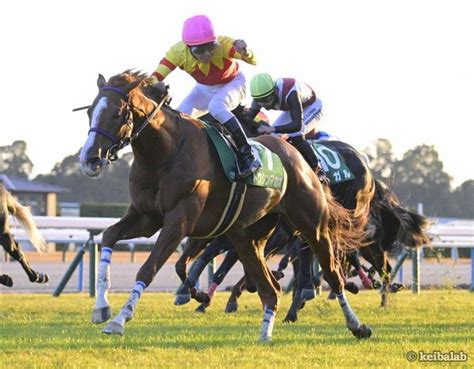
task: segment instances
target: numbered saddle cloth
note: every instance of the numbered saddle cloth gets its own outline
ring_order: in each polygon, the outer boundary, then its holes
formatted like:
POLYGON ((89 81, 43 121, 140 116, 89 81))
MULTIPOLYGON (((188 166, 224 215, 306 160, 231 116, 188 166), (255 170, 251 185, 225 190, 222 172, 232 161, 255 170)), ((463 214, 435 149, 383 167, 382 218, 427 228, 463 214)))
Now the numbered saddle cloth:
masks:
POLYGON ((345 162, 341 154, 329 147, 318 141, 310 141, 311 145, 317 156, 323 169, 327 176, 330 180, 331 185, 343 182, 352 180, 356 178, 345 162))
POLYGON ((253 149, 254 154, 258 155, 263 166, 253 174, 247 177, 243 180, 238 177, 238 163, 236 153, 229 140, 212 125, 208 123, 204 122, 204 128, 208 134, 216 149, 223 169, 227 177, 231 182, 242 181, 248 185, 281 190, 285 191, 287 182, 287 174, 279 157, 259 142, 253 140, 249 140, 253 149))

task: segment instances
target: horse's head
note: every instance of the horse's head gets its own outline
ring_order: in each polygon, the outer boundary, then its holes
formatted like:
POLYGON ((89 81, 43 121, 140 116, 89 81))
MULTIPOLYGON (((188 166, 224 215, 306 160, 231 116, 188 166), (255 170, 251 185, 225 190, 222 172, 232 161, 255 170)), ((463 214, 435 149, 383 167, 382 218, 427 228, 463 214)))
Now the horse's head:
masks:
POLYGON ((146 76, 142 74, 127 71, 110 78, 107 83, 101 74, 97 81, 99 92, 93 103, 88 109, 89 122, 90 126, 87 139, 81 150, 80 157, 80 162, 83 173, 91 177, 95 177, 100 174, 105 164, 116 159, 118 150, 125 146, 129 142, 132 135, 133 127, 133 117, 130 102, 130 94, 142 81, 146 76))

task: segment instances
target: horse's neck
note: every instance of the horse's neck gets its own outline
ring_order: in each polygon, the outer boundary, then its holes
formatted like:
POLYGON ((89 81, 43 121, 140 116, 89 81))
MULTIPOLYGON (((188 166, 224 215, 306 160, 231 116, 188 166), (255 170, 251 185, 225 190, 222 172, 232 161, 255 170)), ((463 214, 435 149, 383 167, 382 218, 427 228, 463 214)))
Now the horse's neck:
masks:
MULTIPOLYGON (((166 108, 161 110, 137 137, 132 144, 135 160, 140 164, 146 167, 156 168, 164 165, 172 158, 179 146, 182 139, 182 122, 178 121, 177 117, 171 113, 166 108)), ((145 122, 146 118, 135 123, 138 128, 145 122)))

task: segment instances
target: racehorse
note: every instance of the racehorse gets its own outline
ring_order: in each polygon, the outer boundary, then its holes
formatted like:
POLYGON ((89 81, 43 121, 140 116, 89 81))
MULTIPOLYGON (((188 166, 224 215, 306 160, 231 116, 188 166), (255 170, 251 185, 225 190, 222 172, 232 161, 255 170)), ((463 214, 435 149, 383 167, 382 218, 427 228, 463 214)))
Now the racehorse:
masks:
MULTIPOLYGON (((375 183, 372 175, 363 156, 349 144, 339 141, 324 141, 325 152, 336 153, 341 157, 332 160, 336 162, 341 159, 353 175, 353 180, 337 181, 333 179, 331 183, 330 190, 335 199, 346 209, 352 212, 356 219, 363 219, 363 223, 366 223, 374 195, 375 189, 375 183)), ((197 291, 192 287, 196 281, 199 274, 193 275, 191 279, 186 280, 186 270, 185 266, 193 257, 197 256, 200 250, 205 246, 206 242, 194 242, 184 253, 176 265, 178 274, 183 282, 183 286, 177 293, 178 305, 189 301, 189 294, 200 302, 205 304, 209 302, 209 298, 204 291, 197 291)), ((295 294, 295 299, 290 310, 292 311, 291 315, 295 315, 297 309, 301 304, 305 290, 305 286, 309 283, 310 275, 304 273, 308 272, 311 267, 312 261, 310 248, 304 252, 299 260, 301 265, 299 278, 301 283, 297 284, 298 288, 295 294)), ((252 120, 246 119, 246 116, 240 111, 235 112, 249 136, 257 132, 256 126, 252 120)), ((231 298, 238 294, 238 288, 235 293, 231 298)), ((237 299, 231 300, 235 304, 237 299)), ((201 262, 201 271, 204 269, 201 262)), ((211 119, 208 115, 205 119, 211 119)), ((288 321, 292 321, 290 317, 288 321)))
MULTIPOLYGON (((90 126, 87 138, 80 155, 81 168, 84 174, 96 178, 108 162, 116 160, 118 151, 130 142, 134 155, 129 176, 131 203, 121 220, 104 231, 97 284, 96 303, 92 319, 93 323, 102 323, 111 318, 111 308, 107 298, 110 280, 109 269, 110 255, 117 241, 143 236, 149 237, 161 229, 158 239, 149 256, 137 273, 135 286, 124 306, 102 332, 123 335, 126 322, 132 319, 141 294, 177 247, 180 241, 187 236, 195 238, 211 238, 224 212, 232 184, 227 178, 219 162, 215 160, 216 151, 201 121, 175 111, 165 104, 167 91, 162 84, 163 97, 158 104, 148 97, 142 82, 146 76, 137 72, 126 71, 111 77, 108 81, 100 74, 97 82, 99 93, 88 110, 90 126)), ((256 283, 264 311, 260 339, 265 342, 271 339, 276 312, 278 308, 281 288, 269 271, 261 251, 276 223, 280 214, 284 214, 295 229, 299 230, 319 259, 329 284, 336 294, 346 320, 346 327, 358 338, 369 338, 372 330, 360 322, 347 301, 333 255, 337 250, 359 246, 363 237, 364 222, 354 218, 352 214, 343 209, 321 185, 317 177, 295 148, 280 138, 268 136, 258 138, 258 142, 279 156, 287 175, 286 186, 280 189, 247 186, 240 212, 226 232, 233 244, 246 271, 256 283)))
MULTIPOLYGON (((4 187, 0 182, 0 230, 1 228, 0 243, 6 252, 14 259, 18 261, 28 276, 30 281, 34 283, 46 283, 50 280, 47 274, 35 271, 30 265, 20 246, 16 241, 10 231, 9 220, 9 215, 13 216, 23 225, 29 236, 31 244, 40 252, 45 250, 47 246, 45 242, 34 223, 32 216, 29 210, 18 202, 4 187)), ((15 281, 9 276, 4 274, 0 276, 0 284, 4 285, 8 287, 12 287, 15 281)))

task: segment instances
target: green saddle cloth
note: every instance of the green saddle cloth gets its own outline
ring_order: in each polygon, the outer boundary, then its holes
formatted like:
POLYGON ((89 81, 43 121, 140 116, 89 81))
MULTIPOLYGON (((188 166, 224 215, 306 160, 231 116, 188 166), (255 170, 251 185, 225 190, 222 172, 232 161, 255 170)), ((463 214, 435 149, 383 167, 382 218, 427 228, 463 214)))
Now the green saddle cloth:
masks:
POLYGON ((258 169, 255 173, 243 179, 238 178, 238 174, 237 157, 235 152, 227 138, 223 135, 212 125, 202 120, 204 128, 211 139, 218 153, 219 159, 223 169, 229 181, 234 182, 241 181, 248 185, 281 190, 286 189, 287 178, 287 174, 283 166, 281 159, 274 153, 257 141, 249 140, 252 146, 258 154, 259 158, 262 163, 262 168, 258 169))
POLYGON ((330 180, 331 185, 334 184, 352 180, 356 178, 345 162, 345 161, 341 154, 319 142, 315 141, 310 141, 312 147, 315 152, 326 175, 330 180))

